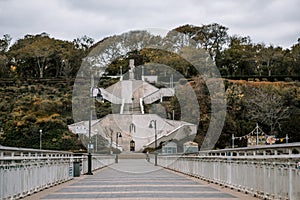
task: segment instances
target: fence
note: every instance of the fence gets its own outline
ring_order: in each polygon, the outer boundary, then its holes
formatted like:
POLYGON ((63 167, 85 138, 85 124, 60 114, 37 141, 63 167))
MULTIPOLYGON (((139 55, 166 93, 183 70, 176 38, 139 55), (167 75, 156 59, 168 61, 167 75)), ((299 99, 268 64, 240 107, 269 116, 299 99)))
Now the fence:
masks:
MULTIPOLYGON (((232 148, 228 152, 224 150, 216 151, 218 150, 201 152, 197 155, 179 155, 159 156, 158 160, 158 164, 164 167, 177 171, 211 182, 235 189, 242 192, 249 193, 255 196, 266 199, 287 199, 296 200, 300 199, 300 192, 299 188, 300 184, 300 169, 297 169, 297 164, 300 160, 300 155, 291 153, 294 151, 287 151, 290 153, 278 155, 277 150, 275 155, 259 155, 249 152, 240 157, 232 148)), ((244 148, 243 152, 261 150, 258 146, 256 149, 252 147, 251 149, 244 148)), ((241 153, 243 148, 238 148, 241 153)), ((269 152, 268 150, 264 147, 264 151, 269 152)), ((300 147, 299 142, 298 145, 296 148, 300 147)))
MULTIPOLYGON (((82 174, 87 172, 87 158, 85 155, 79 156, 74 156, 74 154, 70 152, 53 151, 17 148, 6 147, 0 146, 0 199, 18 199, 44 189, 69 180, 73 178, 73 165, 75 161, 82 163, 80 173, 82 174)), ((110 156, 102 156, 94 156, 92 166, 94 170, 108 165, 114 162, 114 158, 110 156)))

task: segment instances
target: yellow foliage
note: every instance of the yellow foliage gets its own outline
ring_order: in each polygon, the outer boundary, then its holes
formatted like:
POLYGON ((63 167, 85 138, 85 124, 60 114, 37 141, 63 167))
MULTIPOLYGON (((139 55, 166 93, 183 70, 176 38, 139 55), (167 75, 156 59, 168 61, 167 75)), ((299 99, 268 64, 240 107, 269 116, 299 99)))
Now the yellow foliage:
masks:
POLYGON ((60 115, 56 113, 54 114, 53 114, 49 116, 38 117, 37 120, 37 122, 46 122, 54 119, 60 116, 60 115))

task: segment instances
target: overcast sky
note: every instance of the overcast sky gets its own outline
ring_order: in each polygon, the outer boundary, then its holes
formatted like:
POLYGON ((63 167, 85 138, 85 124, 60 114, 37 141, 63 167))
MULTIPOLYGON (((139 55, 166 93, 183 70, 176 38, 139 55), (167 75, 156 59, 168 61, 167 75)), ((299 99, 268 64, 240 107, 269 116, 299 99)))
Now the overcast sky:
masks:
POLYGON ((288 48, 297 43, 297 39, 300 38, 300 0, 187 0, 0 0, 0 34, 10 34, 15 40, 22 37, 27 34, 37 34, 43 32, 47 32, 53 37, 61 39, 70 40, 85 35, 93 38, 97 41, 103 39, 104 37, 118 34, 132 30, 141 30, 147 28, 161 28, 169 30, 185 24, 191 24, 200 26, 204 24, 217 23, 228 27, 230 35, 237 34, 243 36, 250 36, 254 43, 263 42, 267 44, 271 44, 288 48))

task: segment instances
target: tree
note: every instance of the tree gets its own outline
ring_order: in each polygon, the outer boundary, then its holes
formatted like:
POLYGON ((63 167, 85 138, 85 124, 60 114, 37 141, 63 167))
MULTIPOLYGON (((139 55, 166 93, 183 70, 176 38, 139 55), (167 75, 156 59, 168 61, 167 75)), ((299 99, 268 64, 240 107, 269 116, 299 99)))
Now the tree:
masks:
POLYGON ((19 72, 21 76, 27 76, 43 78, 44 76, 44 72, 47 68, 50 60, 50 55, 54 53, 54 50, 51 45, 51 40, 55 40, 50 38, 47 34, 43 33, 35 36, 31 35, 27 35, 22 39, 18 40, 10 49, 9 53, 14 63, 17 67, 17 71, 19 72))
POLYGON ((284 100, 275 90, 270 87, 261 88, 257 88, 249 85, 246 89, 244 99, 244 104, 246 107, 249 119, 259 122, 266 125, 270 127, 271 134, 274 134, 274 132, 277 127, 281 130, 281 121, 288 118, 290 114, 289 107, 285 106, 284 100))
POLYGON ((16 65, 18 74, 22 77, 36 77, 40 78, 49 77, 65 76, 66 77, 75 76, 76 73, 81 63, 81 60, 84 55, 83 50, 79 49, 76 49, 75 45, 71 42, 59 40, 52 38, 51 39, 47 33, 43 33, 36 35, 27 35, 22 39, 18 40, 9 50, 9 55, 14 65, 16 65))
POLYGON ((9 69, 7 65, 9 60, 7 56, 7 51, 9 47, 10 43, 12 39, 9 34, 6 34, 2 36, 4 37, 0 39, 0 77, 3 77, 8 75, 9 69))
POLYGON ((268 74, 268 76, 270 76, 272 75, 272 71, 275 70, 277 64, 278 67, 278 63, 280 63, 283 59, 283 55, 282 48, 280 47, 276 47, 276 48, 271 45, 272 46, 266 47, 265 45, 261 45, 262 48, 260 49, 259 50, 257 54, 258 56, 258 61, 260 65, 261 66, 267 70, 268 74))
POLYGON ((220 71, 224 74, 232 76, 250 74, 254 73, 255 65, 255 59, 254 61, 255 55, 255 49, 252 44, 251 41, 250 37, 243 37, 236 35, 230 37, 230 39, 229 48, 225 49, 221 54, 221 55, 218 61, 218 65, 222 70, 220 71))
POLYGON ((94 43, 94 39, 89 37, 85 35, 79 38, 77 38, 73 40, 73 45, 74 43, 75 48, 80 49, 84 51, 87 51, 94 43))
POLYGON ((290 52, 289 56, 291 61, 290 64, 291 70, 290 70, 292 75, 298 75, 299 77, 300 73, 300 41, 299 43, 300 39, 299 37, 298 42, 298 44, 293 45, 290 52))
POLYGON ((217 56, 221 53, 221 51, 226 44, 227 44, 229 37, 227 32, 228 28, 224 26, 220 25, 216 23, 211 23, 213 24, 204 25, 199 27, 191 25, 186 25, 179 27, 173 30, 186 34, 189 38, 190 39, 192 39, 198 42, 200 46, 209 52, 211 59, 215 60, 217 56))
POLYGON ((1 40, 0 38, 0 54, 1 54, 7 51, 9 46, 12 39, 10 35, 9 34, 5 34, 1 40))
POLYGON ((218 56, 220 53, 223 47, 227 42, 229 38, 227 31, 228 31, 228 28, 224 26, 215 23, 207 25, 203 25, 197 33, 195 37, 195 40, 200 41, 200 42, 204 48, 205 49, 209 51, 211 58, 211 59, 215 60, 216 56, 218 56))

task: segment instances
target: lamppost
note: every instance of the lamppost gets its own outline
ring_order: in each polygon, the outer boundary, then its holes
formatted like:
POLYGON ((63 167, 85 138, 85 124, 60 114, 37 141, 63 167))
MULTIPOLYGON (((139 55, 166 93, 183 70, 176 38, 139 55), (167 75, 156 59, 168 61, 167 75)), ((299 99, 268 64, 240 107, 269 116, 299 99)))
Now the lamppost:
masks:
POLYGON ((92 113, 92 101, 91 97, 93 97, 93 88, 91 88, 90 104, 89 109, 89 127, 88 131, 89 129, 88 136, 88 170, 87 175, 93 175, 92 170, 92 163, 91 146, 92 146, 91 139, 91 129, 92 113))
POLYGON ((129 129, 131 136, 130 147, 130 151, 135 151, 135 147, 133 137, 133 133, 137 132, 136 131, 136 127, 134 123, 131 123, 129 127, 129 129))
POLYGON ((156 120, 151 120, 149 126, 149 128, 154 128, 155 136, 155 166, 157 166, 157 151, 156 153, 157 145, 157 132, 156 128, 157 130, 156 124, 156 120))
POLYGON ((88 170, 87 175, 93 175, 92 170, 92 156, 91 152, 92 144, 91 134, 92 128, 92 114, 93 110, 92 105, 93 107, 94 89, 94 77, 92 71, 91 72, 91 84, 89 95, 89 130, 88 153, 88 170))
POLYGON ((39 130, 40 134, 40 151, 42 148, 42 129, 39 130))
POLYGON ((115 163, 118 163, 118 138, 120 137, 121 139, 122 136, 120 132, 117 132, 116 135, 116 147, 117 151, 116 154, 116 158, 115 163))

